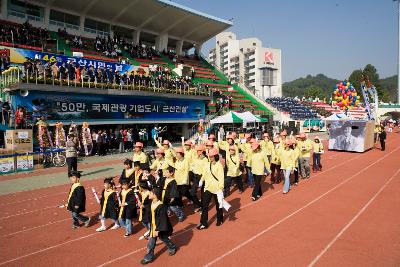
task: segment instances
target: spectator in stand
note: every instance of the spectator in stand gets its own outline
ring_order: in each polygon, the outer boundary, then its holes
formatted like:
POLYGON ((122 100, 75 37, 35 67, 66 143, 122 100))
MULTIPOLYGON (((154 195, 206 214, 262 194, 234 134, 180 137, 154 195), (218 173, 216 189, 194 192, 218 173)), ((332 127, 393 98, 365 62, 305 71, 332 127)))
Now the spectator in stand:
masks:
POLYGON ((18 129, 25 129, 26 127, 26 112, 23 107, 19 107, 15 114, 15 128, 18 129))

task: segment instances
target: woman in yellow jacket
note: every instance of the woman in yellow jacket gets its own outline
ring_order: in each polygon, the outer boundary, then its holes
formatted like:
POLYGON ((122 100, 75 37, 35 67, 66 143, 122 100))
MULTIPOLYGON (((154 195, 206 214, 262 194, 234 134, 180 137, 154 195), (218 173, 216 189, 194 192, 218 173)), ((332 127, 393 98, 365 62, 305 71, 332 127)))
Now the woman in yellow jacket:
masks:
POLYGON ((238 187, 240 193, 244 192, 243 191, 242 171, 240 169, 240 159, 237 151, 237 147, 233 145, 229 147, 229 150, 226 156, 226 160, 227 174, 225 178, 225 184, 224 195, 226 198, 229 194, 232 181, 236 181, 235 182, 238 187))
POLYGON ((284 194, 288 193, 290 189, 290 175, 293 170, 294 170, 295 166, 295 154, 294 150, 290 148, 292 144, 291 140, 287 139, 284 142, 285 149, 281 150, 281 170, 283 171, 285 180, 284 179, 283 192, 284 194))
POLYGON ((251 159, 251 170, 254 181, 254 186, 252 194, 252 200, 255 201, 262 196, 261 181, 265 173, 265 168, 269 174, 270 170, 270 164, 267 157, 266 153, 261 150, 260 144, 256 141, 254 141, 251 146, 252 150, 251 159))
POLYGON ((210 202, 212 197, 214 198, 217 215, 217 226, 223 225, 223 212, 219 205, 218 200, 217 193, 223 192, 224 188, 224 170, 222 165, 219 161, 219 155, 217 149, 210 149, 208 155, 210 162, 204 169, 202 177, 200 182, 204 182, 204 191, 202 201, 202 211, 200 223, 197 227, 198 230, 202 230, 208 228, 208 210, 210 202))
POLYGON ((271 141, 268 133, 264 133, 263 136, 263 140, 261 141, 260 142, 261 149, 266 153, 269 161, 271 162, 271 158, 272 152, 274 148, 274 145, 272 141, 271 141))
POLYGON ((315 136, 313 144, 313 172, 316 172, 322 170, 321 159, 321 154, 323 154, 324 153, 324 149, 323 145, 318 136, 315 136))

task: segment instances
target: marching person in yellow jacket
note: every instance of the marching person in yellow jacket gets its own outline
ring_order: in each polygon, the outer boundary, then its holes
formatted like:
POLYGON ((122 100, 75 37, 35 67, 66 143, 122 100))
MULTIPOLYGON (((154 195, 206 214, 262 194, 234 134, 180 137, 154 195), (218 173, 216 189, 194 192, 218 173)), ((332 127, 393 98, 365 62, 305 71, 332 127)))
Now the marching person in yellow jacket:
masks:
POLYGON ((213 142, 213 146, 215 149, 219 149, 219 145, 218 141, 217 141, 215 136, 214 134, 210 134, 208 138, 208 140, 213 142))
POLYGON ((247 183, 249 187, 253 187, 253 181, 254 183, 253 176, 251 170, 251 157, 252 153, 251 142, 251 135, 250 133, 246 133, 245 136, 245 143, 240 144, 239 147, 242 152, 243 156, 243 162, 246 169, 247 177, 247 183))
MULTIPOLYGON (((193 198, 197 198, 197 189, 198 191, 200 181, 203 175, 204 169, 208 167, 209 162, 208 158, 206 155, 206 149, 204 145, 198 145, 196 148, 197 155, 193 163, 193 171, 194 175, 192 183, 190 192, 193 198)), ((201 198, 199 199, 202 199, 203 194, 204 184, 201 186, 200 194, 201 198)), ((194 211, 197 212, 201 210, 197 209, 194 211)))
POLYGON ((233 135, 229 134, 226 137, 226 141, 220 141, 219 144, 219 149, 223 150, 227 153, 228 153, 231 146, 234 146, 237 154, 239 152, 239 148, 235 141, 233 137, 233 135))
POLYGON ((261 149, 265 152, 268 157, 268 159, 271 163, 271 158, 272 152, 274 148, 274 145, 272 141, 271 141, 268 133, 264 133, 263 136, 263 140, 261 141, 260 142, 261 149))
POLYGON ((300 141, 299 135, 296 135, 296 139, 292 141, 292 149, 294 150, 295 154, 295 161, 294 178, 295 176, 294 184, 297 185, 298 185, 299 179, 299 168, 300 170, 299 162, 300 150, 298 144, 299 139, 300 141))
POLYGON ((208 155, 208 153, 211 149, 215 149, 214 144, 215 143, 211 140, 207 140, 205 144, 206 148, 206 152, 208 155))
POLYGON ((151 164, 150 169, 156 172, 152 175, 158 176, 158 180, 163 178, 165 175, 165 171, 167 170, 168 166, 174 166, 174 162, 165 158, 165 152, 163 148, 160 148, 156 150, 156 160, 151 164))
POLYGON ((169 160, 169 161, 173 162, 175 156, 175 152, 173 148, 171 146, 170 142, 168 140, 164 140, 161 145, 161 143, 158 140, 154 139, 155 142, 158 148, 160 148, 164 149, 165 155, 165 159, 169 160))
POLYGON ((280 144, 280 140, 278 136, 275 136, 273 140, 274 148, 272 151, 271 158, 271 183, 279 183, 281 180, 281 173, 280 164, 281 166, 280 157, 280 151, 282 146, 280 144))
POLYGON ((285 148, 281 150, 281 168, 284 174, 284 179, 285 177, 283 188, 283 193, 285 194, 289 192, 290 188, 290 175, 293 171, 295 167, 295 154, 294 150, 290 148, 292 144, 291 140, 287 139, 284 141, 285 148))
POLYGON ((146 154, 146 153, 143 152, 143 143, 140 142, 136 142, 134 146, 133 160, 131 161, 135 162, 138 161, 142 164, 144 164, 148 162, 148 158, 146 154))
POLYGON ((225 178, 225 183, 224 196, 226 197, 229 195, 232 182, 234 180, 241 194, 243 191, 243 187, 242 174, 240 160, 237 150, 236 146, 233 145, 229 147, 229 153, 227 153, 226 160, 227 174, 225 178))
POLYGON ((303 179, 306 178, 310 178, 310 155, 312 147, 312 141, 308 139, 307 140, 306 134, 303 132, 299 134, 300 140, 298 144, 300 151, 299 164, 300 162, 300 173, 303 179))
POLYGON ((313 144, 313 172, 316 172, 322 170, 321 160, 321 156, 324 152, 324 148, 322 143, 319 137, 317 136, 315 136, 313 144))
POLYGON ((212 197, 214 198, 217 215, 217 221, 216 225, 219 226, 223 224, 223 212, 218 201, 217 193, 223 192, 224 188, 224 170, 222 165, 219 161, 219 155, 217 149, 211 149, 208 154, 209 159, 210 163, 204 168, 202 177, 200 182, 204 182, 204 192, 202 200, 202 211, 200 223, 197 227, 197 229, 202 230, 208 228, 208 210, 210 202, 212 197))
POLYGON ((281 147, 284 147, 284 143, 287 137, 287 132, 288 131, 284 130, 280 133, 280 143, 281 147))
POLYGON ((254 186, 252 194, 252 200, 255 201, 262 196, 261 181, 261 180, 265 173, 265 168, 269 173, 270 171, 270 164, 267 157, 266 153, 262 151, 259 143, 255 141, 256 142, 253 142, 251 147, 253 152, 251 155, 251 170, 254 180, 254 186))
POLYGON ((195 209, 201 208, 201 204, 197 197, 193 197, 190 193, 189 171, 190 167, 189 162, 187 158, 183 148, 180 147, 175 149, 176 154, 175 169, 175 179, 177 183, 179 195, 180 195, 180 199, 179 204, 183 206, 182 197, 185 197, 194 203, 195 209))

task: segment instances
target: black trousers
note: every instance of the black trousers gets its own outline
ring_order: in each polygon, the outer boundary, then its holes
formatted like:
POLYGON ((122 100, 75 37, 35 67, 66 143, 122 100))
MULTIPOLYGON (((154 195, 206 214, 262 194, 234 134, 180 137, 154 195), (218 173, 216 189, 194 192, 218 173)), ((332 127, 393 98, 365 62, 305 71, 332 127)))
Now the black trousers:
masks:
POLYGON ((281 179, 281 174, 280 165, 277 165, 273 163, 271 165, 271 181, 272 183, 279 182, 281 179), (276 176, 275 174, 276 172, 276 176))
POLYGON ((190 186, 188 185, 178 185, 178 190, 180 197, 179 195, 180 200, 177 202, 183 206, 183 203, 182 198, 185 197, 191 201, 192 201, 196 208, 202 207, 201 206, 201 204, 197 196, 197 195, 192 196, 190 190, 190 186))
MULTIPOLYGON (((199 185, 200 179, 201 179, 200 175, 194 174, 193 172, 189 172, 189 179, 191 183, 190 191, 190 195, 191 195, 193 199, 193 203, 200 203, 200 208, 201 206, 201 204, 199 198, 198 200, 197 192, 199 185)), ((201 193, 201 198, 202 196, 202 191, 201 193)))
POLYGON ((68 175, 70 175, 71 171, 77 171, 77 157, 67 157, 66 160, 67 165, 68 169, 68 175))
POLYGON ((385 140, 384 139, 380 139, 381 150, 384 151, 385 151, 385 140))
POLYGON ((264 175, 257 175, 253 174, 254 184, 253 192, 252 193, 252 197, 256 198, 260 196, 262 196, 261 184, 261 180, 263 176, 264 175))
POLYGON ((214 199, 215 205, 217 213, 217 222, 223 222, 223 213, 222 208, 219 208, 219 204, 218 202, 217 195, 212 193, 208 191, 206 191, 203 193, 202 204, 202 211, 200 223, 205 226, 208 227, 208 209, 212 196, 214 199))
POLYGON ((295 180, 294 178, 294 183, 298 183, 299 181, 299 172, 300 171, 296 170, 294 172, 294 176, 295 180))
POLYGON ((224 187, 224 195, 225 197, 229 195, 230 193, 230 187, 232 186, 232 182, 235 182, 238 187, 239 191, 243 192, 243 186, 242 175, 234 177, 230 176, 225 176, 224 187))

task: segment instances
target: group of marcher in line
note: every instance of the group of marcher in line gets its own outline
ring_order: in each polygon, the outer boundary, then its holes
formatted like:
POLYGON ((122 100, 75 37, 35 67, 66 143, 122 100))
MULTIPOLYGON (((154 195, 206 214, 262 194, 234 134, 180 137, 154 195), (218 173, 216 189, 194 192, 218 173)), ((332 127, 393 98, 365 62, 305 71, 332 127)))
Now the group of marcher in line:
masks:
MULTIPOLYGON (((153 139, 157 146, 155 161, 150 162, 148 155, 144 152, 142 142, 136 142, 134 146, 133 159, 125 159, 122 174, 116 179, 111 177, 104 180, 104 189, 99 197, 95 194, 100 206, 100 226, 95 230, 101 232, 107 230, 106 221, 111 220, 113 225, 111 229, 125 228, 124 237, 133 235, 133 220, 137 219, 148 231, 138 239, 148 239, 147 253, 141 263, 146 264, 154 261, 154 249, 158 237, 167 247, 170 255, 175 255, 177 248, 170 238, 173 231, 170 216, 176 215, 178 222, 184 221, 186 217, 183 206, 188 206, 201 214, 197 230, 206 230, 209 226, 208 210, 211 200, 214 199, 217 216, 216 227, 224 224, 223 209, 229 210, 230 205, 223 199, 231 193, 234 184, 241 194, 245 189, 244 181, 252 192, 251 197, 252 201, 257 201, 263 194, 262 183, 267 176, 271 174, 271 183, 279 183, 283 179, 283 194, 288 194, 292 184, 297 185, 300 177, 308 180, 311 176, 310 160, 312 156, 314 172, 322 171, 321 156, 324 152, 323 144, 317 136, 311 141, 304 132, 296 136, 288 136, 284 130, 279 136, 270 137, 266 132, 261 140, 255 140, 251 133, 246 133, 242 139, 234 132, 228 134, 225 140, 217 141, 214 135, 209 135, 208 139, 195 144, 192 140, 182 140, 182 147, 173 147, 168 140, 161 141, 153 139), (294 179, 293 183, 289 180, 293 173, 294 179), (189 201, 183 202, 184 197, 189 201)), ((79 220, 87 227, 91 219, 80 214, 85 211, 85 190, 79 182, 80 173, 73 170, 70 174, 72 185, 66 206, 73 216, 73 228, 80 228, 79 220)))

